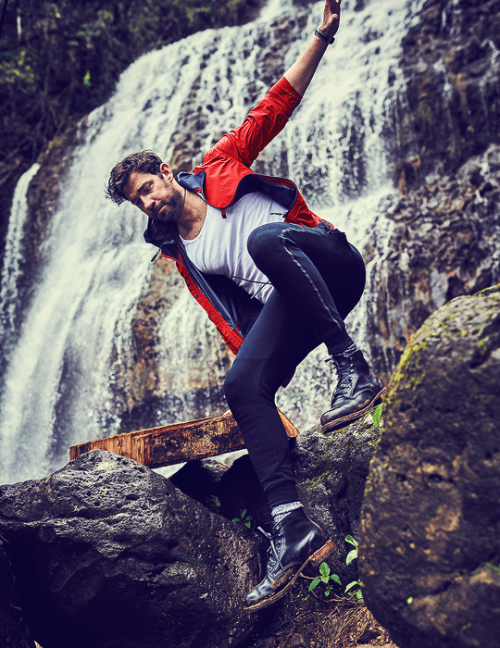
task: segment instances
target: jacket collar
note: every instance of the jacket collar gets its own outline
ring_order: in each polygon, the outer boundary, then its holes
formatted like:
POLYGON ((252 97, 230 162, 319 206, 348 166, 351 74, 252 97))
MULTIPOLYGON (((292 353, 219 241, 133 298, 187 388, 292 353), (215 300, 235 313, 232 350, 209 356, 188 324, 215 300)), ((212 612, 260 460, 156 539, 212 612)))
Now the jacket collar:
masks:
POLYGON ((148 219, 148 224, 146 229, 144 232, 144 238, 147 243, 151 243, 160 249, 164 245, 175 242, 175 238, 177 229, 174 223, 167 223, 151 219, 148 219))
MULTIPOLYGON (((147 227, 144 233, 144 238, 147 243, 150 243, 160 248, 165 245, 176 242, 177 229, 174 223, 166 223, 149 219, 147 227)), ((195 174, 184 172, 180 172, 176 177, 177 182, 183 187, 189 191, 197 193, 203 190, 205 179, 205 171, 195 174)))

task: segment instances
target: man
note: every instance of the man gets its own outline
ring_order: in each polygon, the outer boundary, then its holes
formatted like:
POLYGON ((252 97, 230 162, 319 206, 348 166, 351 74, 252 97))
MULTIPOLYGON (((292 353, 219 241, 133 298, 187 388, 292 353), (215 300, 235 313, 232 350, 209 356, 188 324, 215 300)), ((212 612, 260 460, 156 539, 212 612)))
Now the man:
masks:
POLYGON ((373 376, 363 356, 345 330, 344 319, 360 299, 365 285, 365 267, 359 252, 347 242, 346 236, 310 211, 293 181, 257 175, 249 168, 262 149, 281 131, 305 92, 328 45, 339 28, 340 1, 326 0, 323 21, 307 49, 247 117, 240 127, 225 135, 205 156, 202 163, 192 174, 180 173, 175 180, 170 167, 149 150, 128 156, 111 171, 107 195, 118 204, 128 199, 149 217, 145 240, 159 246, 163 255, 173 258, 188 287, 237 356, 224 384, 228 404, 241 430, 248 452, 269 502, 274 524, 270 536, 271 546, 265 579, 246 596, 247 610, 258 610, 281 598, 306 564, 319 564, 333 550, 333 545, 305 514, 297 494, 288 451, 288 440, 274 402, 278 387, 287 383, 299 363, 324 341, 338 372, 338 382, 330 408, 322 417, 322 430, 328 433, 362 416, 378 402, 384 390, 380 382, 373 376))

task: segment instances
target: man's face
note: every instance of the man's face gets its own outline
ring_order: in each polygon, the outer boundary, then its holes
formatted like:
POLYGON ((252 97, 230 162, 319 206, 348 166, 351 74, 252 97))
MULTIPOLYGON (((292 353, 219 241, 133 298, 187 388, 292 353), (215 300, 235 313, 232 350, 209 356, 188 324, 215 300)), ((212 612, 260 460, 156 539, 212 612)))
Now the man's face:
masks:
POLYGON ((124 189, 125 197, 149 217, 166 222, 177 222, 181 215, 184 201, 182 191, 175 182, 170 168, 166 164, 162 164, 160 168, 161 175, 133 171, 130 175, 124 189))

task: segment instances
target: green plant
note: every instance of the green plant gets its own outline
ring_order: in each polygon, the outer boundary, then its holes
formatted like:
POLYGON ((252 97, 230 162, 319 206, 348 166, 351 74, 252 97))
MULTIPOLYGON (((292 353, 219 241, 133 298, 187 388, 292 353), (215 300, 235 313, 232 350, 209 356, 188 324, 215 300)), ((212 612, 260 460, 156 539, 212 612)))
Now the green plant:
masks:
POLYGON ((220 500, 216 495, 212 495, 210 499, 214 507, 218 510, 222 505, 221 501, 220 500))
POLYGON ((324 585, 324 595, 328 597, 332 590, 335 586, 335 584, 341 585, 340 578, 336 574, 332 574, 330 567, 327 562, 322 562, 319 567, 320 577, 313 579, 309 586, 308 591, 311 592, 321 583, 325 584, 324 585))
POLYGON ((350 544, 354 546, 355 548, 348 553, 346 557, 346 565, 348 566, 355 559, 357 559, 358 555, 358 548, 357 550, 358 545, 357 541, 350 535, 345 536, 345 541, 350 544))
POLYGON ((236 517, 231 521, 236 522, 238 522, 244 524, 247 528, 251 528, 253 517, 249 514, 247 509, 245 509, 240 512, 240 517, 236 517))
MULTIPOLYGON (((363 602, 363 595, 361 590, 362 584, 359 580, 355 580, 348 584, 345 589, 345 593, 349 592, 349 596, 354 597, 360 602, 363 602), (353 588, 357 587, 357 589, 353 588)), ((345 537, 346 542, 354 546, 354 548, 347 554, 346 559, 346 566, 350 565, 352 561, 358 558, 358 543, 350 534, 345 537)), ((381 408, 381 404, 379 407, 381 408)))

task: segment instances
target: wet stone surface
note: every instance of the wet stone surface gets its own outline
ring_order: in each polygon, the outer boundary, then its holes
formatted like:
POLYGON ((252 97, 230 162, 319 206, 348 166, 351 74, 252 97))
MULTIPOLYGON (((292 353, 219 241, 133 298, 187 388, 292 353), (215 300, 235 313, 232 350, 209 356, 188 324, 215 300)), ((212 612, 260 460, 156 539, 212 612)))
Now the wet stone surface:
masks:
POLYGON ((257 545, 250 530, 215 515, 174 487, 168 480, 135 462, 109 452, 91 451, 45 479, 3 486, 0 495, 0 532, 9 542, 11 562, 20 591, 20 599, 35 639, 45 648, 113 648, 158 648, 166 646, 217 648, 231 645, 243 639, 257 622, 242 611, 244 595, 256 584, 258 569, 257 545))
POLYGON ((500 403, 498 387, 500 383, 500 289, 499 285, 472 296, 456 298, 434 313, 412 339, 391 382, 383 416, 381 438, 372 464, 363 504, 359 567, 367 604, 381 624, 389 629, 400 647, 464 648, 468 646, 500 647, 498 629, 500 622, 500 507, 498 495, 500 491, 500 403))

